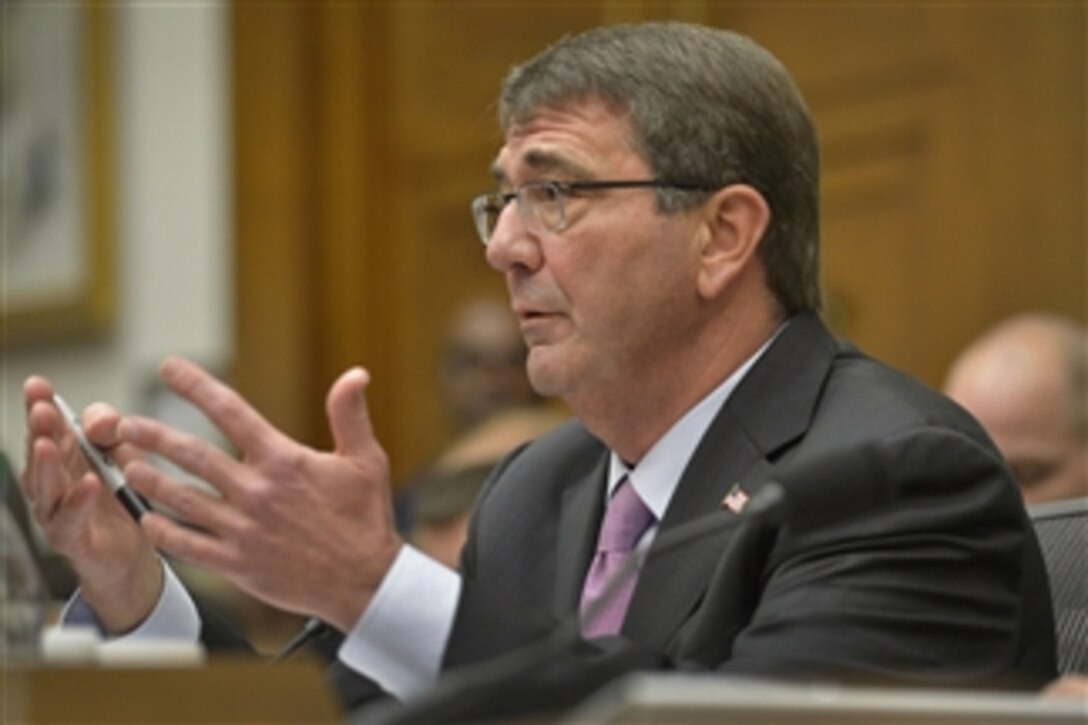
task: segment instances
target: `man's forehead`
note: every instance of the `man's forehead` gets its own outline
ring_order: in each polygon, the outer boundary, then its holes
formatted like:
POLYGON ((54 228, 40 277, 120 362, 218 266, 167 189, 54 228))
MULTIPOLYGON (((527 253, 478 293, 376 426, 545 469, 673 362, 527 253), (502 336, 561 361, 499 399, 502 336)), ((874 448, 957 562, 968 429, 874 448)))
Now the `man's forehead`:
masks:
POLYGON ((574 178, 589 175, 589 170, 583 161, 593 156, 614 153, 619 148, 626 152, 636 153, 631 141, 632 130, 627 112, 615 104, 593 97, 544 106, 511 123, 506 130, 504 146, 500 150, 491 168, 492 175, 501 182, 507 180, 513 174, 525 173, 540 174, 547 173, 560 174, 574 178))

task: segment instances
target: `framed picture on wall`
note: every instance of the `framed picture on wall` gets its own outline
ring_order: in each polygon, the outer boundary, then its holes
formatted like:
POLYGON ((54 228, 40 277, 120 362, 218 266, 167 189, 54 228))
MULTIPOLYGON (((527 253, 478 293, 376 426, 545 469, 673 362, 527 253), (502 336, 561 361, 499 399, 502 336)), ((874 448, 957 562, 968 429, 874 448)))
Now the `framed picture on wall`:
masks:
POLYGON ((0 162, 0 322, 4 345, 16 345, 68 336, 94 336, 110 327, 114 303, 112 93, 109 5, 90 1, 79 3, 3 3, 4 34, 0 50, 0 137, 4 141, 0 162))

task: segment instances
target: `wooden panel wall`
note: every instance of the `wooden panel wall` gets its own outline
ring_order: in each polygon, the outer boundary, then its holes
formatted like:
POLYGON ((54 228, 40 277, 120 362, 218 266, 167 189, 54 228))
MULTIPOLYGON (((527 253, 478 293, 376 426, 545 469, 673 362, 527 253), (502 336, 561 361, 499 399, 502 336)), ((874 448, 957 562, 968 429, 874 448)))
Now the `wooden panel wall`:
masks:
POLYGON ((956 351, 985 325, 1017 310, 1044 308, 1084 317, 1085 257, 1084 7, 1030 4, 931 6, 907 5, 842 9, 816 5, 792 10, 786 23, 783 12, 767 6, 747 7, 718 15, 713 20, 743 28, 770 48, 792 69, 816 116, 823 144, 823 246, 825 287, 836 328, 874 353, 938 386, 956 351))
POLYGON ((449 312, 460 302, 482 293, 502 294, 502 281, 487 266, 471 228, 467 201, 490 184, 487 166, 501 142, 495 126, 493 99, 505 70, 563 34, 601 23, 676 16, 748 32, 778 55, 794 73, 816 116, 824 147, 824 273, 832 323, 864 347, 936 385, 956 349, 987 323, 1016 310, 1039 307, 1085 316, 1084 8, 1073 5, 943 6, 781 6, 758 4, 589 2, 557 8, 539 4, 238 4, 233 10, 239 338, 235 382, 275 422, 302 439, 325 445, 324 392, 339 370, 361 362, 374 372, 370 400, 378 431, 402 476, 436 453, 448 432, 437 381, 437 355, 449 312))

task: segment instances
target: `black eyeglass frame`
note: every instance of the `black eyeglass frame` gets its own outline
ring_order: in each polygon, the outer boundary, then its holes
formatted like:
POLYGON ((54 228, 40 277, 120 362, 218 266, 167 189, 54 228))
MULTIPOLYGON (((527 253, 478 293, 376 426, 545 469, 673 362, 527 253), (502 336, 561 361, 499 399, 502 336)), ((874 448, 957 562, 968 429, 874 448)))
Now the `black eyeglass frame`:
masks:
POLYGON ((694 182, 665 180, 661 179, 642 179, 638 180, 591 180, 573 181, 541 180, 527 182, 508 192, 488 192, 475 197, 470 205, 477 234, 485 247, 489 244, 498 217, 510 202, 516 199, 523 224, 530 225, 524 194, 528 190, 546 188, 551 190, 558 206, 559 222, 552 228, 544 227, 551 232, 560 232, 566 228, 565 201, 579 191, 631 188, 661 188, 691 191, 713 192, 723 187, 694 182), (493 214, 494 221, 489 220, 493 214))

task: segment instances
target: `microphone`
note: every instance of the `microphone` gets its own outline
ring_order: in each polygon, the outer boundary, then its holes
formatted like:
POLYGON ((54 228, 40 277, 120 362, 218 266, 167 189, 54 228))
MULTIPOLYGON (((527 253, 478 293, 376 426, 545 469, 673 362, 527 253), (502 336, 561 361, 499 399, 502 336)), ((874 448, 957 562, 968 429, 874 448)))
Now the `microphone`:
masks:
MULTIPOLYGON (((807 529, 852 518, 890 504, 899 492, 887 476, 892 460, 886 446, 875 444, 862 447, 843 448, 777 467, 739 512, 712 511, 642 542, 610 581, 585 615, 591 619, 613 598, 623 582, 644 563, 651 552, 658 555, 717 532, 750 522, 807 529)), ((601 666, 595 672, 605 678, 575 677, 563 682, 567 692, 539 685, 534 691, 530 675, 581 645, 581 618, 576 610, 540 640, 491 659, 453 671, 442 677, 434 689, 410 703, 380 703, 357 712, 352 721, 390 725, 424 722, 433 723, 506 718, 533 712, 532 706, 571 707, 612 678, 631 671, 630 663, 646 665, 650 658, 629 645, 626 659, 623 650, 612 650, 612 666, 601 666)))
POLYGON ((860 447, 838 449, 807 459, 800 459, 775 470, 771 478, 764 483, 743 509, 743 516, 777 525, 789 524, 800 529, 812 529, 828 523, 837 523, 891 504, 899 492, 886 475, 892 467, 892 453, 885 445, 875 443, 860 447))

